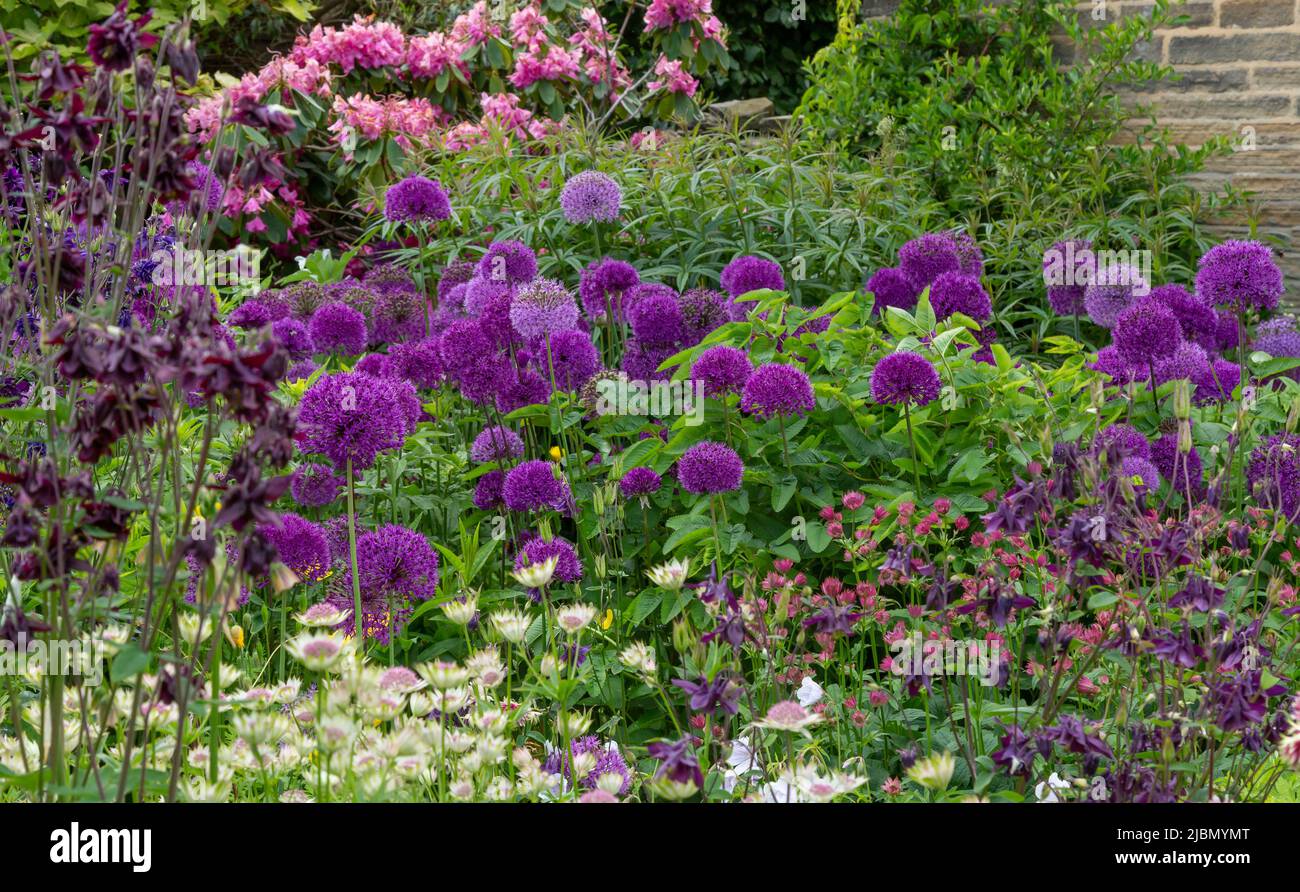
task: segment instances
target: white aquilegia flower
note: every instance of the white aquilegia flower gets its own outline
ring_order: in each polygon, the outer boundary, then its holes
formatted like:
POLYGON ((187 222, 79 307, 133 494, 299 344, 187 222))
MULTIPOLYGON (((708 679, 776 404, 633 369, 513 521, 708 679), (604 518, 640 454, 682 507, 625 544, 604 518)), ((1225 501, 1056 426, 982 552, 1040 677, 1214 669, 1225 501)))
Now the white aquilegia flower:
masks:
POLYGON ((647 570, 647 575, 653 583, 666 590, 677 591, 681 589, 685 583, 689 572, 689 561, 685 559, 675 559, 647 570))
POLYGON ((824 697, 825 691, 819 684, 815 682, 811 676, 804 678, 802 683, 796 693, 796 697, 800 705, 806 708, 810 707, 818 702, 824 697))
POLYGON ((1070 783, 1060 777, 1057 773, 1053 772, 1046 781, 1042 781, 1035 785, 1035 796, 1039 802, 1060 802, 1056 794, 1056 790, 1065 790, 1070 788, 1070 783))

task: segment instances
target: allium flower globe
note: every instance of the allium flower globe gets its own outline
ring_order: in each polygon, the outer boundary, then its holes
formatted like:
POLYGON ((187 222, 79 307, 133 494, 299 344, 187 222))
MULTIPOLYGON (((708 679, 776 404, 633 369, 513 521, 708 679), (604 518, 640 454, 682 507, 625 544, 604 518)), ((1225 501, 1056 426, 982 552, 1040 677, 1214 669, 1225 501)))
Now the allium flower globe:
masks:
POLYGON ((314 348, 318 351, 354 355, 361 353, 365 348, 368 338, 366 317, 359 311, 341 302, 327 304, 319 308, 310 319, 309 332, 314 348))
POLYGON ((620 492, 625 498, 646 497, 655 493, 660 489, 662 482, 661 476, 651 469, 646 467, 636 467, 627 471, 619 483, 620 492))
POLYGON ((1261 506, 1279 512, 1293 522, 1300 518, 1300 435, 1288 433, 1270 435, 1251 452, 1247 469, 1247 489, 1261 506))
POLYGON ((481 463, 507 460, 521 456, 524 451, 523 441, 515 431, 503 426, 496 425, 486 427, 476 436, 470 448, 470 456, 473 461, 481 463))
POLYGON ((816 403, 812 385, 806 373, 792 366, 780 363, 768 363, 758 368, 745 383, 741 398, 741 407, 743 411, 764 419, 776 416, 798 416, 814 410, 816 403))
POLYGON ((519 289, 510 305, 510 320, 517 333, 528 339, 543 337, 575 328, 578 320, 577 304, 573 296, 563 284, 555 280, 542 278, 533 280, 519 289))
POLYGON ((740 256, 731 261, 721 273, 721 287, 734 298, 756 290, 767 289, 775 291, 784 291, 785 283, 780 265, 769 259, 753 256, 740 256))
POLYGON ((477 276, 495 281, 502 281, 515 286, 530 282, 537 276, 537 263, 535 254, 529 247, 518 241, 508 240, 492 243, 477 265, 477 276))
POLYGON ((738 393, 753 372, 753 366, 748 356, 743 350, 727 345, 718 345, 709 348, 701 353, 692 366, 690 375, 693 380, 702 381, 705 396, 720 398, 732 393, 738 393))
POLYGON ((621 207, 622 193, 617 183, 607 175, 596 171, 584 171, 569 179, 562 189, 560 201, 566 221, 575 224, 583 224, 595 221, 612 222, 617 219, 621 207))
POLYGON ((1112 328, 1118 316, 1133 303, 1138 293, 1147 291, 1148 285, 1137 268, 1126 264, 1111 264, 1096 271, 1094 278, 1087 286, 1084 296, 1084 307, 1090 319, 1096 324, 1104 328, 1112 328))
POLYGON ((585 268, 580 277, 579 293, 584 311, 591 320, 603 319, 608 312, 616 321, 625 321, 625 310, 623 303, 623 295, 641 282, 634 267, 623 261, 606 258, 592 263, 585 268))
POLYGON ((1225 307, 1237 315, 1249 310, 1268 311, 1275 309, 1284 290, 1282 273, 1272 255, 1271 249, 1257 241, 1228 240, 1211 249, 1199 259, 1196 280, 1196 293, 1210 304, 1225 307))
POLYGON ((958 312, 980 323, 988 320, 992 314, 991 300, 978 278, 958 272, 945 272, 937 276, 931 284, 929 296, 932 307, 938 319, 945 319, 958 312))
POLYGON ((899 351, 883 357, 872 372, 870 383, 873 401, 882 405, 914 404, 922 407, 937 398, 941 390, 941 379, 930 361, 918 353, 907 351, 899 351))
POLYGON ((331 504, 337 497, 343 486, 343 481, 327 466, 315 463, 306 463, 295 469, 291 477, 290 491, 294 500, 302 505, 310 507, 320 507, 331 504))
POLYGON ((385 194, 385 217, 392 222, 409 222, 440 221, 448 219, 451 215, 450 201, 439 182, 414 174, 389 187, 385 194))
POLYGON ((517 571, 526 566, 543 563, 550 558, 556 558, 556 565, 551 582, 563 582, 576 583, 581 581, 583 568, 572 543, 558 536, 548 541, 538 537, 529 540, 524 547, 515 557, 514 567, 517 571))
POLYGON ((369 468, 381 452, 402 447, 409 424, 408 410, 401 405, 399 394, 389 381, 360 373, 338 373, 322 376, 306 391, 299 406, 298 421, 299 446, 308 454, 320 454, 330 459, 337 469, 343 469, 350 459, 353 469, 369 468))
POLYGON ((639 342, 648 345, 674 344, 680 342, 685 334, 685 321, 677 298, 674 294, 660 293, 652 293, 638 300, 629 312, 632 331, 639 342))
POLYGON ((737 453, 725 444, 711 441, 703 441, 689 448, 678 461, 677 472, 682 488, 688 492, 699 494, 711 494, 732 491, 740 488, 743 477, 744 465, 737 453))
MULTIPOLYGON (((601 367, 599 354, 589 334, 579 329, 560 332, 552 336, 550 344, 550 360, 553 366, 557 386, 564 390, 571 391, 579 390, 601 367)), ((542 354, 543 360, 541 364, 545 365, 545 350, 542 354)))
POLYGON ((557 476, 553 466, 549 461, 531 460, 520 464, 509 471, 504 482, 503 494, 506 505, 511 511, 524 512, 552 510, 562 511, 567 508, 570 496, 567 482, 557 476))
POLYGON ((962 262, 957 250, 957 245, 948 233, 928 233, 904 244, 898 251, 899 268, 918 293, 942 274, 948 272, 961 272, 962 262))
POLYGON ((1136 365, 1153 365, 1157 360, 1170 355, 1183 343, 1183 335, 1176 314, 1164 304, 1144 297, 1117 315, 1113 331, 1113 340, 1121 356, 1126 362, 1136 365))
POLYGON ((917 305, 919 293, 907 275, 901 269, 888 267, 877 270, 866 283, 866 291, 874 296, 873 315, 881 315, 887 307, 895 307, 910 311, 917 305))

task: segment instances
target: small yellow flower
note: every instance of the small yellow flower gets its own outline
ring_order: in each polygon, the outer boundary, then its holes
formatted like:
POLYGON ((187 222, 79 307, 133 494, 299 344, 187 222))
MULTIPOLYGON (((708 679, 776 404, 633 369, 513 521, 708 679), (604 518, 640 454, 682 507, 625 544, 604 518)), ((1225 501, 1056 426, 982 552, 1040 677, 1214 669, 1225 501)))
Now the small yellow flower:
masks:
POLYGON ((241 625, 230 625, 226 630, 226 637, 235 648, 239 649, 243 649, 245 645, 245 634, 241 625))
POLYGON ((612 625, 614 618, 614 614, 612 609, 607 609, 600 621, 600 627, 604 630, 608 630, 612 625))
POLYGON ((563 456, 562 450, 558 446, 554 446, 549 450, 549 454, 553 461, 560 462, 563 456))

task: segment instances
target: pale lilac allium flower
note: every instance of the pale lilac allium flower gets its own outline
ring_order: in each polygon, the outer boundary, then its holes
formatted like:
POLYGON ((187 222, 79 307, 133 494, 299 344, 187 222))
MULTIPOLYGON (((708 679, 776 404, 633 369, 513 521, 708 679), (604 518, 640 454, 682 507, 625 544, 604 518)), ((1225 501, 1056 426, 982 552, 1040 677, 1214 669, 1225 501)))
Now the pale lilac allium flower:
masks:
POLYGON ((574 297, 563 284, 555 280, 542 278, 533 280, 519 289, 511 302, 509 314, 512 325, 519 334, 527 339, 538 338, 573 329, 578 323, 578 309, 574 297))
POLYGON ((622 194, 618 184, 606 174, 596 171, 584 171, 569 179, 563 187, 560 201, 566 221, 575 224, 582 224, 595 221, 612 222, 617 219, 621 206, 622 194))

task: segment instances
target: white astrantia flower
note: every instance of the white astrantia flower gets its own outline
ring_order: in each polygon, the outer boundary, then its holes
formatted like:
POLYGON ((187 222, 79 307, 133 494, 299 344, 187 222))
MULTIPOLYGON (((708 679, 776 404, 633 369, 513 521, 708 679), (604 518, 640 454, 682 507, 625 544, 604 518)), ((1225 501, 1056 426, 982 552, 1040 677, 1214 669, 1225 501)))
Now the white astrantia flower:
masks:
POLYGON ((802 707, 807 708, 817 703, 824 697, 825 693, 824 689, 810 676, 804 678, 799 688, 796 693, 796 698, 802 707))
POLYGON ((540 562, 529 564, 513 571, 511 575, 522 585, 529 588, 542 588, 549 584, 553 576, 558 563, 558 556, 553 555, 540 562))
POLYGON ((653 583, 668 591, 678 591, 683 587, 689 573, 689 561, 685 559, 675 559, 647 570, 647 575, 653 583))

